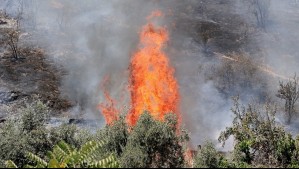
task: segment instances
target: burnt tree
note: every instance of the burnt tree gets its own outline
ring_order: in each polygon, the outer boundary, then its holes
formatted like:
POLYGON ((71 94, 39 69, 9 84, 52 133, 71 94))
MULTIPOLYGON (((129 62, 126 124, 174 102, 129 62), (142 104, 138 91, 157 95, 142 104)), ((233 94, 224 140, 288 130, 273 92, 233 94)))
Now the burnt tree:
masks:
POLYGON ((269 15, 269 10, 271 3, 271 1, 269 0, 251 0, 250 3, 249 7, 250 7, 257 21, 257 25, 265 30, 269 15))
POLYGON ((4 34, 4 40, 11 50, 12 51, 12 55, 15 60, 18 60, 19 58, 19 50, 18 45, 20 37, 20 31, 14 29, 12 30, 8 29, 10 30, 6 30, 4 34))
POLYGON ((278 93, 276 96, 281 99, 285 100, 285 110, 287 117, 287 124, 290 124, 292 118, 296 113, 295 105, 299 97, 299 90, 298 83, 298 79, 295 74, 294 78, 289 80, 286 84, 280 81, 278 93))

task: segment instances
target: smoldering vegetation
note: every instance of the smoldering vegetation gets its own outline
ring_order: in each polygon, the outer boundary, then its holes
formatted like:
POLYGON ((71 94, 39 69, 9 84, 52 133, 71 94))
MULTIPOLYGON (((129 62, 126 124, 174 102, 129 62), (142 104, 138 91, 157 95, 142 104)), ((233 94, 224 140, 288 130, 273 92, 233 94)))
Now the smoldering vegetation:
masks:
MULTIPOLYGON (((142 26, 147 22, 146 18, 152 11, 161 10, 166 15, 155 22, 169 29, 170 38, 165 51, 168 55, 171 63, 175 68, 181 96, 181 111, 183 119, 183 123, 190 133, 193 148, 207 139, 216 140, 220 133, 232 120, 230 109, 232 105, 231 97, 238 95, 245 104, 254 100, 262 103, 269 99, 278 102, 280 106, 278 120, 284 124, 284 101, 276 97, 280 81, 286 81, 298 71, 298 51, 297 42, 299 38, 298 25, 299 6, 292 0, 281 1, 277 0, 260 3, 254 1, 220 0, 215 1, 203 0, 166 0, 162 1, 150 0, 135 1, 131 0, 111 0, 107 1, 87 0, 83 2, 75 0, 54 0, 48 1, 26 0, 1 0, 0 7, 8 17, 17 20, 21 31, 29 35, 23 39, 27 46, 44 49, 45 62, 54 65, 60 69, 56 85, 59 86, 59 96, 70 101, 72 106, 67 112, 71 118, 96 118, 104 125, 104 120, 97 107, 99 103, 104 101, 103 89, 107 90, 125 112, 130 100, 128 89, 128 68, 131 56, 138 48, 138 34, 142 26), (103 83, 107 76, 108 82, 103 83)), ((297 132, 298 127, 295 118, 291 124, 291 131, 297 132)), ((2 68, 6 70, 1 77, 10 75, 10 68, 2 68)), ((11 81, 10 83, 20 83, 11 81)))

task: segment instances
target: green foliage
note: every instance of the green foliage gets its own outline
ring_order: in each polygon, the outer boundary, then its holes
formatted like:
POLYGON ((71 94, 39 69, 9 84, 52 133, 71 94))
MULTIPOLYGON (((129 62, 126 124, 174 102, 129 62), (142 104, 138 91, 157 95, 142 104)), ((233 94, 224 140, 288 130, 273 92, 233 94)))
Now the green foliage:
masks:
POLYGON ((277 144, 276 153, 277 158, 278 156, 278 161, 284 166, 285 166, 292 163, 292 159, 295 151, 296 151, 295 141, 290 134, 287 134, 283 137, 279 138, 279 140, 277 144))
POLYGON ((173 114, 166 115, 164 123, 153 119, 150 114, 144 113, 140 118, 135 127, 133 127, 128 138, 128 142, 120 159, 121 165, 124 167, 163 167, 167 168, 169 167, 173 168, 182 167, 184 163, 184 157, 182 147, 183 142, 182 137, 178 136, 176 127, 177 121, 173 114))
POLYGON ((144 168, 146 167, 147 159, 149 158, 146 152, 144 152, 143 148, 139 146, 134 146, 130 144, 124 148, 124 151, 120 159, 120 163, 121 163, 123 167, 127 167, 144 168))
POLYGON ((218 154, 217 151, 214 146, 211 142, 207 142, 198 152, 195 159, 195 164, 193 165, 197 168, 219 168, 219 165, 220 159, 218 154))
POLYGON ((29 104, 25 108, 20 110, 21 116, 12 117, 0 127, 0 138, 1 136, 0 145, 0 159, 5 160, 13 160, 19 165, 26 163, 25 155, 27 151, 34 152, 41 152, 41 150, 45 150, 49 149, 51 145, 47 137, 46 129, 43 123, 45 122, 48 115, 48 110, 46 106, 39 101, 29 104))
POLYGON ((295 150, 294 150, 292 155, 291 162, 288 167, 291 168, 296 168, 296 166, 299 166, 299 136, 297 136, 294 142, 295 148, 295 150))
MULTIPOLYGON (((109 168, 122 166, 125 167, 136 167, 140 168, 155 167, 175 168, 184 166, 184 151, 183 147, 188 139, 188 135, 183 131, 178 131, 177 126, 177 120, 174 114, 168 114, 165 118, 163 122, 155 120, 149 113, 144 113, 134 127, 127 126, 124 117, 101 130, 96 135, 84 130, 80 130, 74 125, 62 125, 58 127, 46 128, 45 124, 49 117, 49 111, 46 105, 39 101, 30 104, 20 112, 21 116, 14 116, 0 126, 0 167, 4 166, 13 168, 19 166, 29 168, 38 167, 42 168, 49 167, 71 168, 76 167, 83 167, 98 168, 105 167, 109 168)), ((251 104, 247 107, 241 106, 236 97, 234 107, 231 109, 235 117, 233 121, 233 125, 220 134, 219 140, 224 143, 232 135, 235 139, 235 145, 231 160, 220 154, 219 154, 212 143, 208 143, 199 151, 194 160, 194 167, 215 168, 249 168, 252 166, 267 167, 265 166, 286 167, 292 168, 299 166, 299 136, 295 141, 290 134, 286 133, 280 125, 275 122, 276 106, 269 103, 262 106, 251 104)))
POLYGON ((49 111, 48 107, 39 100, 34 103, 30 105, 29 104, 21 111, 22 115, 21 117, 22 125, 23 130, 28 132, 36 129, 44 125, 47 120, 48 122, 49 116, 49 111))
POLYGON ((6 161, 5 166, 6 164, 6 168, 18 168, 14 162, 9 160, 10 161, 6 161))
POLYGON ((238 163, 257 164, 268 166, 284 166, 290 163, 292 156, 293 152, 295 149, 294 142, 291 136, 285 132, 281 126, 275 122, 276 106, 272 104, 267 103, 261 107, 258 105, 253 104, 249 104, 247 108, 239 104, 238 98, 234 98, 235 104, 232 110, 235 117, 232 126, 227 128, 221 134, 218 140, 224 143, 231 135, 235 138, 234 161, 238 163))
POLYGON ((13 116, 0 126, 0 166, 5 164, 1 161, 10 160, 14 161, 18 166, 24 166, 28 161, 26 157, 27 152, 30 152, 44 158, 48 151, 52 149, 55 144, 62 140, 77 147, 81 146, 85 142, 91 139, 90 133, 86 131, 82 131, 77 128, 73 125, 64 125, 56 127, 50 129, 46 128, 45 123, 49 118, 49 110, 46 105, 41 102, 42 101, 37 100, 37 101, 27 105, 25 108, 19 110, 19 116, 13 116))
MULTIPOLYGON (((27 153, 27 158, 35 164, 36 166, 25 165, 28 167, 39 168, 113 168, 120 167, 114 155, 112 153, 104 158, 103 157, 101 149, 105 142, 98 142, 92 141, 88 142, 82 146, 79 150, 77 150, 69 145, 63 141, 60 142, 54 146, 53 151, 48 152, 47 156, 49 160, 47 162, 38 156, 31 153, 27 153)), ((7 161, 6 164, 7 167, 17 167, 12 161, 7 161)))
POLYGON ((49 129, 49 138, 51 141, 51 142, 55 144, 62 140, 68 143, 69 144, 73 145, 78 148, 79 147, 86 142, 91 140, 92 138, 91 133, 87 131, 78 129, 75 124, 68 125, 70 124, 61 124, 63 125, 53 128, 49 129))
POLYGON ((107 126, 102 130, 100 130, 97 136, 99 140, 103 139, 108 140, 108 141, 105 147, 106 151, 113 152, 115 152, 119 157, 123 152, 123 147, 125 147, 127 143, 127 140, 129 136, 128 127, 125 120, 125 117, 120 117, 120 119, 114 122, 111 126, 107 126))

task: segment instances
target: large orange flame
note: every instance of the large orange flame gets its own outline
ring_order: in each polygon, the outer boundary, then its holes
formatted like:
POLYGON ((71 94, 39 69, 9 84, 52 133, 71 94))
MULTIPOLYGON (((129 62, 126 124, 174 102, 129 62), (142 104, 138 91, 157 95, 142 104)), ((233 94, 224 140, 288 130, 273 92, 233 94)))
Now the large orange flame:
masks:
MULTIPOLYGON (((168 39, 168 33, 166 28, 156 27, 151 23, 144 26, 140 34, 140 44, 141 48, 132 57, 130 65, 130 79, 131 101, 132 108, 127 118, 129 125, 135 125, 139 117, 144 111, 148 111, 155 119, 160 120, 164 119, 165 114, 170 113, 175 113, 179 118, 178 109, 178 104, 179 98, 178 85, 176 80, 174 77, 174 69, 169 64, 168 56, 163 52, 163 48, 168 39)), ((158 12, 154 12, 148 19, 154 16, 161 16, 162 14, 158 12)))
MULTIPOLYGON (((166 28, 153 26, 155 25, 151 23, 147 23, 143 28, 140 34, 140 49, 132 56, 130 66, 130 81, 131 103, 131 109, 127 117, 127 121, 129 125, 134 126, 138 120, 140 116, 144 111, 148 111, 155 119, 160 120, 164 119, 165 114, 170 113, 175 113, 179 120, 178 106, 179 98, 178 85, 176 80, 174 77, 174 70, 170 65, 167 55, 163 52, 163 48, 168 40, 168 33, 166 28)), ((108 103, 99 105, 108 125, 109 125, 114 121, 118 119, 119 112, 115 107, 115 101, 111 99, 111 98, 106 90, 103 90, 108 103)), ((148 21, 156 17, 164 16, 162 12, 158 11, 154 11, 151 15, 147 17, 148 21)))

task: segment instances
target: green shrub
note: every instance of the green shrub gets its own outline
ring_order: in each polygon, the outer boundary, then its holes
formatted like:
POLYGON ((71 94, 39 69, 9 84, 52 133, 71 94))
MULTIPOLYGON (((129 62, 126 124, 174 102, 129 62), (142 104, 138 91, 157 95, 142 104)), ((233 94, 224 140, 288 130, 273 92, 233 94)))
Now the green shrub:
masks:
MULTIPOLYGON (((76 149, 69 145, 63 141, 61 141, 56 145, 55 145, 52 151, 48 152, 47 157, 48 161, 44 160, 38 156, 29 152, 26 153, 27 157, 35 166, 27 164, 23 167, 30 168, 115 168, 119 166, 118 162, 113 154, 103 156, 101 149, 105 142, 99 142, 91 141, 84 144, 80 149, 76 149)), ((15 168, 18 166, 12 161, 8 160, 6 163, 6 168, 15 168)))
POLYGON ((61 125, 61 126, 48 129, 45 124, 49 119, 49 110, 47 106, 38 100, 34 102, 19 110, 19 115, 10 117, 0 128, 0 161, 11 160, 15 162, 18 166, 22 166, 28 163, 28 159, 26 157, 26 152, 31 152, 41 157, 45 157, 47 151, 51 150, 55 144, 62 140, 79 148, 84 142, 91 140, 91 134, 87 131, 80 130, 76 126, 72 125, 61 125))
POLYGON ((275 121, 276 109, 277 111, 276 105, 269 102, 263 105, 253 104, 249 104, 248 107, 240 106, 238 98, 235 98, 235 104, 232 110, 235 117, 232 126, 227 128, 221 134, 218 140, 224 143, 231 136, 233 136, 235 140, 235 145, 234 149, 235 155, 234 161, 238 164, 244 163, 265 166, 278 166, 276 167, 285 166, 291 163, 292 155, 295 149, 294 141, 290 135, 284 131, 283 127, 275 121))
POLYGON ((120 159, 121 165, 124 167, 147 167, 145 168, 151 167, 176 168, 183 167, 184 163, 184 155, 182 145, 184 142, 183 137, 179 136, 177 132, 177 122, 176 118, 174 114, 169 114, 165 117, 165 121, 161 122, 153 119, 150 114, 144 113, 140 118, 137 123, 132 129, 129 135, 127 144, 124 152, 120 159))

